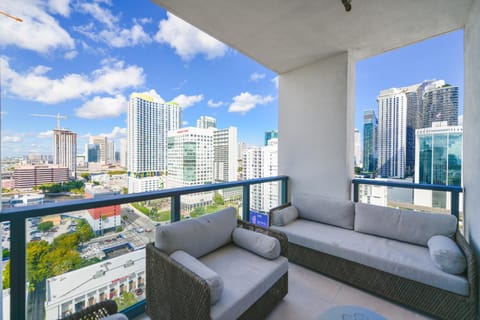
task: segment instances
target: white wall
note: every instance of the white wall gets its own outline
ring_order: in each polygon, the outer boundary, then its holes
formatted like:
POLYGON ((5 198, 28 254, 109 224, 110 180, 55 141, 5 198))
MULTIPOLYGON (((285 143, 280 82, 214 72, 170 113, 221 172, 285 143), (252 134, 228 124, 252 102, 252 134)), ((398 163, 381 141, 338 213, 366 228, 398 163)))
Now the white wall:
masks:
POLYGON ((290 185, 289 190, 292 197, 299 193, 313 193, 343 199, 350 199, 350 180, 353 175, 354 105, 354 64, 348 53, 344 52, 296 70, 279 75, 279 174, 290 176, 290 185))
POLYGON ((477 253, 477 257, 480 252, 480 183, 480 137, 479 131, 480 123, 480 19, 480 0, 474 0, 470 11, 470 15, 465 28, 465 90, 464 113, 464 146, 463 150, 464 162, 465 210, 465 216, 466 234, 477 253))

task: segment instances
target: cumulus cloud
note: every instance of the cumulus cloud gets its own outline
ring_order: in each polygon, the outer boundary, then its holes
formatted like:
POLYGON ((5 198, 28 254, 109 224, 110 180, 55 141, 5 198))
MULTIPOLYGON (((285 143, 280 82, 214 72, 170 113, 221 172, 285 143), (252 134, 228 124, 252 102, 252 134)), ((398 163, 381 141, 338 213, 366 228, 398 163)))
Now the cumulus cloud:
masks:
POLYGON ((117 140, 118 139, 126 138, 127 136, 127 128, 121 128, 117 126, 115 126, 112 131, 113 132, 107 133, 102 133, 98 135, 101 136, 105 136, 109 139, 117 140))
POLYGON ((112 59, 102 61, 102 67, 92 71, 89 75, 72 73, 57 79, 50 78, 46 75, 51 68, 45 66, 39 65, 25 72, 17 72, 10 67, 8 59, 4 57, 0 57, 0 65, 4 83, 7 93, 12 94, 18 98, 45 103, 53 104, 73 99, 81 98, 89 95, 105 93, 111 95, 115 95, 120 93, 125 89, 139 86, 143 84, 145 80, 145 76, 142 68, 135 65, 128 66, 122 61, 112 59))
POLYGON ((57 49, 61 49, 72 50, 75 46, 74 41, 67 31, 60 26, 58 22, 47 10, 53 13, 58 13, 68 17, 69 11, 69 1, 65 0, 50 0, 46 5, 45 1, 39 0, 22 1, 14 0, 2 1, 2 10, 21 18, 23 22, 18 22, 12 19, 2 19, 2 24, 0 30, 0 46, 16 46, 25 49, 45 54, 57 49))
POLYGON ((159 22, 159 30, 155 36, 155 40, 161 43, 167 44, 171 47, 175 49, 176 54, 180 56, 183 60, 188 61, 192 59, 197 55, 202 55, 207 59, 212 59, 224 56, 227 51, 228 47, 224 44, 172 14, 167 11, 167 19, 159 22))
POLYGON ((117 117, 122 114, 126 112, 128 106, 128 102, 126 98, 122 95, 118 95, 114 97, 99 97, 97 96, 83 104, 81 107, 76 109, 75 113, 77 117, 90 119, 103 118, 110 118, 117 117))
POLYGON ((71 50, 73 51, 70 51, 66 53, 65 52, 64 58, 68 60, 72 60, 74 58, 78 55, 78 52, 75 50, 71 50))
POLYGON ((188 126, 189 122, 187 121, 182 121, 182 125, 183 127, 188 126))
POLYGON ((47 131, 41 132, 36 136, 39 138, 51 138, 53 135, 53 130, 49 130, 47 131))
POLYGON ((277 75, 276 77, 275 77, 272 79, 271 80, 272 84, 273 82, 275 86, 278 90, 279 83, 279 79, 277 75))
POLYGON ((265 78, 266 75, 264 73, 260 74, 260 73, 255 72, 250 75, 250 80, 255 82, 265 78))
POLYGON ((151 89, 151 90, 143 92, 141 93, 152 97, 155 101, 162 103, 166 102, 165 101, 156 91, 155 89, 151 89))
POLYGON ((117 48, 130 47, 145 43, 150 43, 152 40, 150 36, 145 32, 141 24, 143 19, 139 22, 135 19, 132 28, 121 28, 119 25, 120 21, 118 16, 114 15, 110 10, 101 7, 99 3, 80 3, 78 6, 80 11, 91 15, 92 17, 103 25, 103 28, 97 24, 91 23, 84 25, 75 27, 74 30, 97 42, 103 42, 112 47, 117 48))
POLYGON ((218 102, 213 101, 215 100, 209 99, 207 103, 208 106, 213 108, 217 108, 222 106, 225 105, 226 105, 226 103, 222 101, 216 101, 218 102))
POLYGON ((179 104, 182 108, 183 109, 185 109, 203 100, 203 96, 202 94, 198 95, 187 96, 183 94, 182 94, 171 100, 174 102, 179 104))
POLYGON ((253 95, 248 92, 242 92, 241 94, 233 98, 233 102, 230 106, 228 112, 235 112, 239 113, 244 114, 254 108, 258 105, 262 105, 267 104, 273 101, 273 97, 269 95, 265 96, 257 95, 253 95))
POLYGON ((3 135, 2 138, 2 142, 9 143, 18 143, 23 141, 23 140, 22 136, 18 135, 3 135))

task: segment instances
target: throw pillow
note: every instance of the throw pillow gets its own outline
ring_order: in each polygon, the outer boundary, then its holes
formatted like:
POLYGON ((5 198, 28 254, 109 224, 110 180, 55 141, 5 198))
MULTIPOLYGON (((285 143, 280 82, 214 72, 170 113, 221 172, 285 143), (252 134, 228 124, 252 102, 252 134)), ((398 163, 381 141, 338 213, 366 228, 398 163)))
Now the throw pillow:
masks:
POLYGON ((463 273, 466 269, 466 261, 464 256, 457 244, 451 239, 445 236, 439 235, 435 235, 428 240, 428 246, 431 259, 435 265, 440 269, 448 273, 453 274, 459 274, 463 273))
POLYGON ((265 258, 272 260, 277 258, 280 254, 281 249, 279 240, 273 237, 268 236, 260 233, 245 229, 236 227, 232 234, 232 239, 235 244, 240 247, 256 254, 265 258))
POLYGON ((272 225, 279 226, 284 226, 298 218, 298 211, 296 207, 292 205, 277 211, 272 212, 272 225))
POLYGON ((212 306, 219 300, 221 296, 223 291, 224 285, 222 278, 214 271, 205 265, 200 261, 186 252, 181 250, 173 252, 169 257, 174 260, 183 266, 191 271, 204 280, 205 280, 210 290, 210 302, 212 306))

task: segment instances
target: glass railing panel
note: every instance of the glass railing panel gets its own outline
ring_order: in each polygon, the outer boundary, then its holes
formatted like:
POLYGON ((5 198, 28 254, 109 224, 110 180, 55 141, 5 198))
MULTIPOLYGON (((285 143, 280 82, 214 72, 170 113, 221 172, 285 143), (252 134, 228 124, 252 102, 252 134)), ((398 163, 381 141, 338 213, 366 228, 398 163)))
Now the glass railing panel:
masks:
POLYGON ((181 219, 184 220, 194 218, 213 213, 226 208, 231 207, 235 208, 239 219, 241 219, 242 191, 243 187, 234 187, 232 188, 221 189, 213 191, 203 192, 181 196, 181 219))

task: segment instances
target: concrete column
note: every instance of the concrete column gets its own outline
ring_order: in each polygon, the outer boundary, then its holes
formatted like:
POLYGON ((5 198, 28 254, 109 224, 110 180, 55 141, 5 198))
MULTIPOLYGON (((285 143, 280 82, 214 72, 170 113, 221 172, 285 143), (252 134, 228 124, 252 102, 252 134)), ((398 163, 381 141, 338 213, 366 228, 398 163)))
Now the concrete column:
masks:
POLYGON ((354 105, 354 79, 355 64, 350 54, 344 52, 295 70, 279 75, 279 174, 290 176, 290 196, 294 198, 296 193, 312 193, 339 199, 350 199, 351 181, 353 175, 354 105))
POLYGON ((464 164, 463 175, 465 190, 465 230, 470 243, 474 247, 478 257, 480 253, 480 143, 480 47, 480 0, 474 0, 467 23, 465 27, 464 42, 465 50, 464 54, 465 82, 464 117, 463 146, 464 164))

